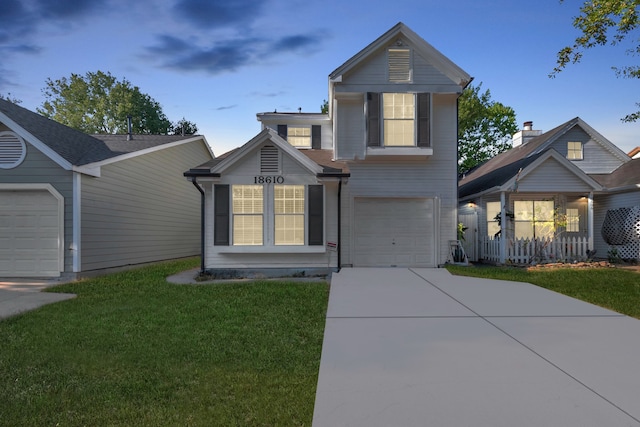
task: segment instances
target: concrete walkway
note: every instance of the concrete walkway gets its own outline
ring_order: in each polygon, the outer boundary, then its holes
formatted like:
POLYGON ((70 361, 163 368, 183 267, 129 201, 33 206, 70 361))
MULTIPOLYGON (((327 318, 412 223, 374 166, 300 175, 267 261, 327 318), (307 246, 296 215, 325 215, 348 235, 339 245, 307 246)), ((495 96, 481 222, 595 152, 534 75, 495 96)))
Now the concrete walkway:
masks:
POLYGON ((313 421, 313 426, 457 426, 525 427, 530 426, 640 426, 640 321, 529 284, 452 276, 444 269, 342 269, 332 280, 313 421))
POLYGON ((0 278, 0 319, 7 318, 25 312, 33 310, 45 305, 73 298, 77 295, 74 294, 40 292, 45 288, 59 284, 65 283, 56 279, 4 279, 0 278))

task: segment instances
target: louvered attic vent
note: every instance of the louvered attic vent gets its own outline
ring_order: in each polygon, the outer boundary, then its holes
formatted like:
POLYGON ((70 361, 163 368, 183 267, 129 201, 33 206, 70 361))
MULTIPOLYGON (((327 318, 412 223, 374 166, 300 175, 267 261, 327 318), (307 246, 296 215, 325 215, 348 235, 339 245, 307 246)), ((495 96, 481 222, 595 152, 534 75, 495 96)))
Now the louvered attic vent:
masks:
POLYGON ((278 149, 274 146, 264 146, 260 152, 260 169, 261 173, 279 173, 279 153, 278 149))
POLYGON ((390 48, 388 51, 388 65, 389 81, 394 82, 409 82, 412 80, 411 65, 411 51, 407 48, 390 48))
POLYGON ((26 153, 26 146, 22 138, 12 132, 4 132, 0 132, 0 169, 8 169, 16 167, 24 160, 26 153))

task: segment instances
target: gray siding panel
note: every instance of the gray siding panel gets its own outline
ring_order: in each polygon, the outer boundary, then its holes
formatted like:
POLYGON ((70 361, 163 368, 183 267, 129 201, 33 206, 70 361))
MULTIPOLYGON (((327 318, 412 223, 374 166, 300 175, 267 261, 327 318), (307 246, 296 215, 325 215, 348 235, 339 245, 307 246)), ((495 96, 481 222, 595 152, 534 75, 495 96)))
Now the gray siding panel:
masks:
MULTIPOLYGON (((26 142, 27 148, 27 154, 23 163, 17 167, 12 169, 0 169, 0 183, 9 183, 13 184, 26 183, 33 183, 37 184, 46 183, 50 184, 63 196, 65 201, 64 212, 64 225, 65 229, 64 236, 65 241, 64 244, 67 249, 73 240, 72 230, 73 228, 73 183, 72 172, 64 169, 30 144, 26 142)), ((64 272, 72 272, 72 255, 71 251, 65 250, 64 261, 64 272)))
POLYGON ((583 146, 583 160, 579 160, 573 161, 574 164, 588 174, 610 173, 623 164, 623 161, 606 149, 599 143, 594 140, 585 132, 581 128, 576 126, 551 144, 551 148, 553 148, 566 158, 567 154, 567 142, 582 142, 583 146))
POLYGON ((186 170, 209 159, 210 155, 203 143, 198 142, 168 148, 103 166, 99 178, 83 176, 81 186, 82 203, 81 208, 82 225, 81 236, 81 270, 87 271, 195 255, 199 254, 200 230, 200 194, 182 174, 186 170))

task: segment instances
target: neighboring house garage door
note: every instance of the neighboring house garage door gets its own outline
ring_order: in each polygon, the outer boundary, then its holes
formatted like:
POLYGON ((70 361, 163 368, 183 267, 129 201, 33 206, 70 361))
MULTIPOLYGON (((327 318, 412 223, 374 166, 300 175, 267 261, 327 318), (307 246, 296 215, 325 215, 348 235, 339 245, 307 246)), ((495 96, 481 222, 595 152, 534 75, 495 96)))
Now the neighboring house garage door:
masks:
POLYGON ((0 277, 51 277, 60 275, 61 255, 61 219, 59 200, 47 190, 0 190, 0 256, 0 277))
POLYGON ((354 267, 386 267, 390 266, 405 267, 435 267, 434 199, 366 198, 356 198, 354 210, 354 242, 353 263, 354 267))

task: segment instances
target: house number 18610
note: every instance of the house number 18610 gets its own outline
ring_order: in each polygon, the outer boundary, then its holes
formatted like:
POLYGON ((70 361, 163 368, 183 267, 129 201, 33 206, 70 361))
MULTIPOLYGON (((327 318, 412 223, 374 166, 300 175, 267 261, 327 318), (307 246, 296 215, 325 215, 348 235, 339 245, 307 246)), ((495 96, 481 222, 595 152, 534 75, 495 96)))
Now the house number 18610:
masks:
POLYGON ((283 184, 284 182, 284 177, 282 176, 255 176, 254 179, 254 184, 283 184))

